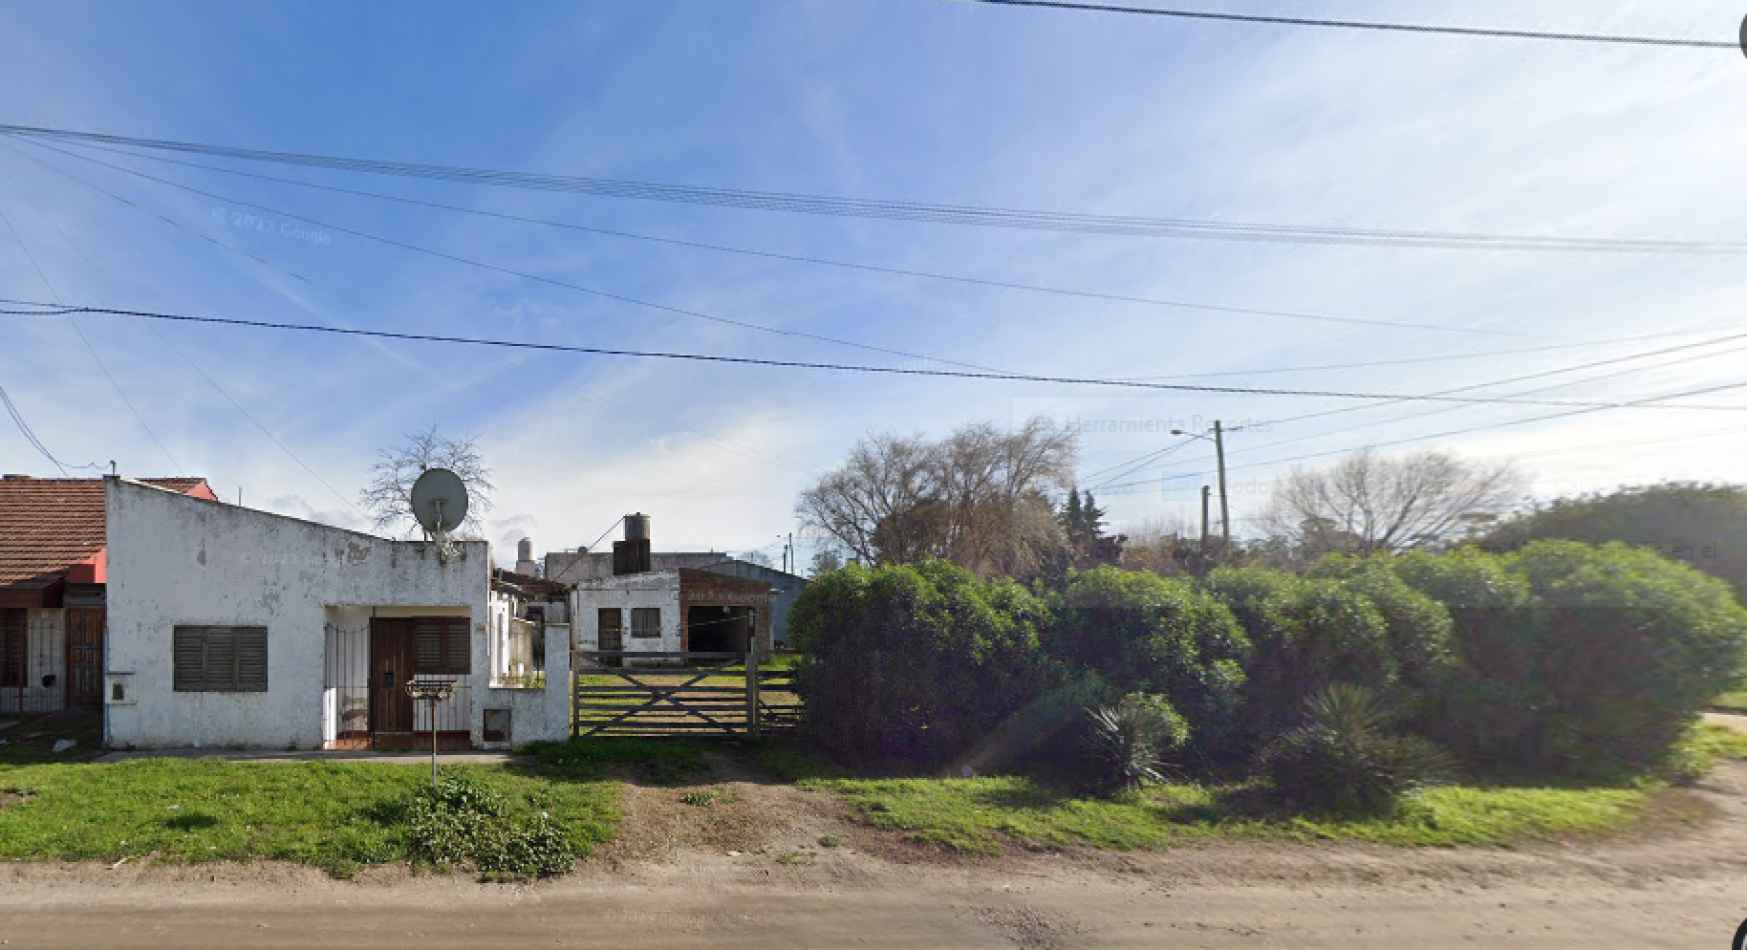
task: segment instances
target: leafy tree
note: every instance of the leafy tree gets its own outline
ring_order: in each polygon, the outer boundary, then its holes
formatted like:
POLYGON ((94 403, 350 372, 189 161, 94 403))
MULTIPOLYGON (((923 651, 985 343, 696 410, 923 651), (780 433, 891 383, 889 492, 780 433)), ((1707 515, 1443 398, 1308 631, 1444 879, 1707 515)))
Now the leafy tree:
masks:
POLYGON ((492 509, 491 495, 495 487, 491 479, 492 471, 485 463, 477 447, 477 437, 453 438, 440 434, 434 424, 430 428, 407 433, 401 442, 380 451, 378 460, 372 467, 372 484, 360 494, 362 506, 373 516, 373 525, 376 530, 409 537, 419 528, 411 507, 411 489, 419 476, 430 468, 444 468, 454 472, 466 487, 468 495, 468 516, 455 535, 475 540, 483 536, 482 516, 492 509))
POLYGON ((1739 681, 1747 638, 1747 613, 1724 582, 1652 552, 1616 543, 1599 547, 1564 541, 1538 541, 1505 558, 1507 570, 1526 581, 1541 600, 1538 651, 1530 670, 1550 693, 1551 755, 1564 767, 1582 772, 1654 765, 1669 753, 1709 700, 1739 681))
POLYGON ((1198 747, 1212 747, 1222 738, 1238 708, 1244 682, 1243 665, 1250 645, 1237 621, 1224 606, 1184 580, 1103 566, 1074 575, 1052 600, 1054 620, 1046 641, 1052 656, 1069 664, 1094 671, 1123 692, 1136 690, 1163 695, 1186 720, 1198 747))
POLYGON ((1257 742, 1293 726, 1302 714, 1304 700, 1316 690, 1340 682, 1365 686, 1384 693, 1395 689, 1399 674, 1386 618, 1368 598, 1338 581, 1305 579, 1264 568, 1218 568, 1205 577, 1202 587, 1233 610, 1253 646, 1244 668, 1246 680, 1237 736, 1245 743, 1257 742))
POLYGON ((1501 552, 1516 550, 1537 539, 1563 539, 1601 545, 1613 541, 1652 549, 1731 583, 1738 599, 1747 604, 1747 486, 1692 483, 1671 483, 1662 485, 1627 487, 1611 492, 1563 498, 1499 524, 1479 542, 1482 547, 1501 552))
POLYGON ((1071 546, 1079 547, 1081 526, 1084 511, 1077 486, 1070 488, 1069 495, 1058 518, 1066 538, 1071 546))
POLYGON ((1382 615, 1388 630, 1389 644, 1405 684, 1417 690, 1434 689, 1449 673, 1456 656, 1455 623, 1448 609, 1441 603, 1407 585, 1392 569, 1388 556, 1363 557, 1338 555, 1323 560, 1306 573, 1307 578, 1337 581, 1350 590, 1370 600, 1382 615))
POLYGON ((803 591, 790 613, 790 634, 805 657, 797 672, 796 689, 804 704, 803 733, 829 752, 856 762, 936 766, 961 755, 1043 692, 1054 676, 1039 647, 1039 629, 1047 620, 1047 610, 1029 592, 1007 580, 983 581, 963 569, 942 561, 868 569, 854 564, 818 578, 803 591))

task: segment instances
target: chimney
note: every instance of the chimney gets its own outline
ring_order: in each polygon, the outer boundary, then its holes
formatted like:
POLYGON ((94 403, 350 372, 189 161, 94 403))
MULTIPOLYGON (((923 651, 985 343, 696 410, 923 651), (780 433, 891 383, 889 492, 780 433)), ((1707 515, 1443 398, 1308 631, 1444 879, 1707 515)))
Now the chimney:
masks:
POLYGON ((625 516, 625 540, 613 543, 613 574, 617 576, 647 572, 651 570, 650 517, 639 512, 625 516))
POLYGON ((518 541, 518 558, 515 569, 515 573, 533 576, 538 576, 538 565, 534 558, 533 549, 533 541, 531 537, 525 536, 518 541))

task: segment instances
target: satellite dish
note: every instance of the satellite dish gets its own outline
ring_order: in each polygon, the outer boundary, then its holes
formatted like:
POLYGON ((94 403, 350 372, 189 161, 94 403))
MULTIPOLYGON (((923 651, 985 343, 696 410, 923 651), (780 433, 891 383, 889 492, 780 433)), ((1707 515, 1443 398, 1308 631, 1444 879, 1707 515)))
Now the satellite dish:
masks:
POLYGON ((428 533, 441 537, 458 528, 466 518, 468 507, 467 493, 461 478, 452 471, 441 468, 432 468, 423 472, 414 483, 409 497, 415 519, 428 533))

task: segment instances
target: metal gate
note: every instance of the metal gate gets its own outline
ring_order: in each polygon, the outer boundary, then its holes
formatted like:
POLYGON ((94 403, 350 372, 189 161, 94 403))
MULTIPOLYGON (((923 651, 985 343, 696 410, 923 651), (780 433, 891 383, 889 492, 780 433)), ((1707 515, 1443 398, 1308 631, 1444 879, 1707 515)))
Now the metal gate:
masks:
POLYGON ((609 735, 725 737, 756 737, 790 729, 798 720, 798 705, 792 692, 792 674, 786 670, 761 668, 756 654, 733 652, 692 652, 583 650, 573 653, 574 702, 572 735, 578 738, 609 735))

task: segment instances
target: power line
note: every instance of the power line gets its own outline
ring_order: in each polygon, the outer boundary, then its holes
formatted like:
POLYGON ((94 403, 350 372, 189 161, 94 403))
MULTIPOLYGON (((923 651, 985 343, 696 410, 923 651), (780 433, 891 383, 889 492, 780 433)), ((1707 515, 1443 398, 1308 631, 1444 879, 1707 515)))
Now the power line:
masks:
MULTIPOLYGON (((1657 401, 1676 399, 1747 388, 1747 382, 1736 382, 1640 399, 1626 404, 1585 408, 1500 422, 1483 424, 1435 433, 1367 444, 1363 448, 1383 448, 1448 437, 1542 422, 1605 411, 1616 408, 1646 407, 1657 401)), ((1249 470, 1344 454, 1353 451, 1353 446, 1299 455, 1286 458, 1268 460, 1230 467, 1227 471, 1249 470)), ((1130 485, 1152 484, 1152 479, 1105 487, 1126 487, 1130 485)), ((1210 472, 1198 472, 1173 477, 1177 478, 1204 477, 1210 472)))
MULTIPOLYGON (((354 503, 323 478, 250 413, 222 386, 205 371, 198 363, 176 346, 154 325, 148 324, 148 328, 161 343, 184 362, 209 385, 245 419, 258 430, 300 468, 326 488, 356 513, 363 515, 354 503)), ((31 197, 39 212, 55 229, 61 237, 111 291, 119 294, 119 289, 106 273, 80 246, 35 199, 26 188, 27 197, 31 197)), ((183 467, 171 457, 172 463, 179 472, 183 467)), ((69 322, 74 319, 69 315, 69 322)))
MULTIPOLYGON (((66 306, 51 310, 0 310, 0 314, 18 316, 43 316, 67 313, 90 313, 214 325, 222 325, 464 345, 639 358, 907 376, 1033 382, 1125 388, 1145 390, 1377 400, 1425 401, 1476 404, 1563 406, 1597 408, 1625 408, 1634 404, 1557 400, 1528 400, 1505 397, 1458 397, 1433 394, 1389 394, 1296 389, 1277 389, 1142 382, 1099 378, 987 372, 976 372, 765 359, 711 354, 638 350, 375 330, 84 306, 66 306)), ((1689 404, 1670 408, 1747 412, 1747 406, 1689 404)))
MULTIPOLYGON (((0 145, 4 149, 19 155, 109 198, 233 254, 247 259, 353 304, 368 312, 395 322, 403 322, 350 293, 278 264, 266 258, 192 229, 178 221, 47 162, 23 154, 8 146, 0 145)), ((257 428, 291 457, 297 464, 323 484, 353 510, 363 514, 350 500, 336 490, 293 454, 268 430, 257 421, 214 380, 185 354, 178 350, 154 328, 153 333, 184 360, 257 428)), ((616 401, 587 390, 564 383, 557 383, 560 389, 653 418, 658 418, 639 407, 616 401)), ((773 465, 787 461, 772 461, 764 454, 737 444, 716 439, 683 427, 680 431, 690 432, 705 442, 742 453, 773 465)), ((102 276, 101 270, 74 244, 74 249, 102 276)), ((115 286, 105 278, 113 291, 115 286)), ((58 152, 62 150, 44 146, 58 152)))
POLYGON ((1244 307, 1090 291, 846 261, 806 255, 789 254, 617 230, 461 206, 297 180, 85 143, 85 148, 136 158, 242 177, 453 212, 645 242, 782 261, 1028 292, 1162 307, 1356 325, 1489 335, 1513 335, 1508 331, 1446 326, 1436 324, 1361 318, 1296 311, 1244 307))
MULTIPOLYGON (((170 462, 174 471, 181 472, 183 467, 147 422, 102 359, 73 316, 68 314, 68 323, 98 367, 127 408, 151 440, 170 462)), ((60 295, 49 281, 24 242, 21 235, 6 216, 4 210, 0 208, 0 221, 4 221, 9 231, 29 259, 38 276, 58 304, 60 295)), ((53 220, 48 217, 34 196, 11 176, 10 171, 0 164, 0 173, 15 184, 39 214, 49 221, 65 240, 66 235, 53 220)))
POLYGON ((1327 371, 1440 362, 1588 348, 1701 334, 1710 331, 1696 328, 1684 330, 1602 339, 1463 353, 1324 364, 1128 377, 1137 380, 1178 380, 1237 376, 1241 377, 1327 371))
POLYGON ((1080 213, 846 197, 519 172, 254 149, 0 123, 0 133, 22 138, 105 144, 299 166, 498 187, 775 212, 1066 233, 1253 242, 1484 250, 1634 253, 1739 253, 1747 251, 1747 242, 1489 233, 1422 229, 1393 229, 1080 213))
MULTIPOLYGON (((1579 371, 1725 343, 1747 338, 1747 333, 1738 333, 1703 341, 1561 367, 1439 391, 1431 395, 1445 396, 1579 371)), ((1390 400, 1372 405, 1349 406, 1263 421, 1241 428, 1263 428, 1328 416, 1385 407, 1402 401, 1390 400)), ((1096 475, 1120 469, 1124 471, 1105 480, 1101 487, 1107 486, 1187 444, 1186 440, 1091 474, 1096 475)), ((1510 394, 1514 396, 1530 395, 1552 389, 1661 368, 1688 360, 1637 368, 1618 373, 1510 394)), ((1315 434, 1229 449, 1228 455, 1241 454, 1321 437, 1315 434)), ((1447 406, 1403 417, 1380 420, 1353 427, 1360 428, 1396 423, 1452 410, 1461 406, 1447 406)), ((1688 358, 1703 359, 1735 353, 1737 348, 1688 358)))
POLYGON ((94 463, 83 465, 62 462, 52 454, 30 427, 5 390, 3 386, 0 386, 0 401, 25 439, 60 471, 63 476, 69 476, 68 468, 81 469, 101 469, 100 465, 94 463))
MULTIPOLYGON (((593 296, 673 314, 774 334, 807 339, 908 358, 978 369, 991 368, 953 360, 799 331, 767 326, 658 303, 493 264, 362 231, 259 203, 210 192, 82 155, 38 143, 43 148, 195 194, 232 204, 255 208, 380 243, 449 261, 570 290, 593 296)), ((53 166, 39 161, 47 167, 60 171, 53 166)))
POLYGON ((1062 0, 968 0, 972 2, 994 5, 1202 20, 1424 34, 1602 44, 1711 49, 1734 49, 1740 47, 1736 41, 1716 41, 1669 37, 1546 31, 1310 18, 1132 6, 1062 0))

